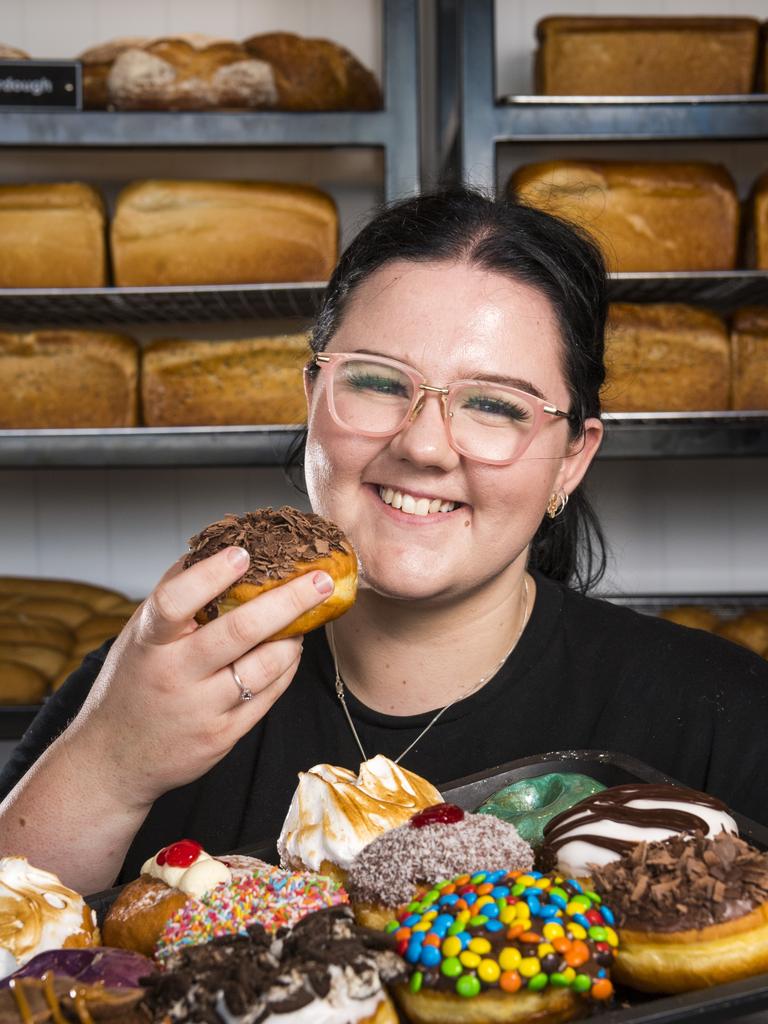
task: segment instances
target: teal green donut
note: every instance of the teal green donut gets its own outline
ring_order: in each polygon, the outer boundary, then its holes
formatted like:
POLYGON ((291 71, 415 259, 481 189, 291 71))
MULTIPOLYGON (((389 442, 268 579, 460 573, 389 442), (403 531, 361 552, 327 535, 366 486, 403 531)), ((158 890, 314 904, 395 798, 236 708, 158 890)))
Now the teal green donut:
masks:
POLYGON ((514 825, 521 837, 535 847, 543 843, 543 828, 549 820, 589 796, 606 788, 603 784, 587 776, 575 773, 550 773, 514 783, 500 790, 478 807, 476 813, 489 814, 514 825))

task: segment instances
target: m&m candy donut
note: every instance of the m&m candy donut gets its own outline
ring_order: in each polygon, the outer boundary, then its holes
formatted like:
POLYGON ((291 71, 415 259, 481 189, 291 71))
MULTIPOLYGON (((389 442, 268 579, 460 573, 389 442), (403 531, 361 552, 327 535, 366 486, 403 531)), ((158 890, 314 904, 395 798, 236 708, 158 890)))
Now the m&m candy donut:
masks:
POLYGON ((612 912, 594 891, 586 891, 578 881, 535 871, 476 871, 438 883, 398 910, 396 919, 386 924, 410 970, 410 979, 395 990, 407 1018, 417 1024, 462 1021, 566 1021, 583 1013, 585 999, 605 1004, 614 995, 610 972, 619 942, 612 912))

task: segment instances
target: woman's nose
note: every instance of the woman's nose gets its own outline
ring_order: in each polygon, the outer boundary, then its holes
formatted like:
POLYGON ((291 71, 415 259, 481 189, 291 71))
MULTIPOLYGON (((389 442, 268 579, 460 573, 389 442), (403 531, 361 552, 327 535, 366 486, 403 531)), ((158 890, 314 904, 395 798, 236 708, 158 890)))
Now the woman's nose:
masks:
POLYGON ((459 463, 460 457, 451 446, 443 413, 443 401, 441 395, 423 391, 421 397, 410 419, 390 443, 390 449, 397 457, 406 459, 421 467, 436 467, 446 471, 452 469, 459 463))

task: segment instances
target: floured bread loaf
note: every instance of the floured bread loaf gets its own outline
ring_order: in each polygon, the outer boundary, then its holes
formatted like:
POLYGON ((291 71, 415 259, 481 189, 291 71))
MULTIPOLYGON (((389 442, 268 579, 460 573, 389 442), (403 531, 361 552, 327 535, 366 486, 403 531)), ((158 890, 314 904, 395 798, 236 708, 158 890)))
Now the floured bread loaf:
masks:
POLYGON ((305 334, 226 341, 169 340, 155 341, 145 349, 142 374, 142 398, 144 421, 149 426, 219 425, 236 424, 298 424, 306 420, 306 402, 303 389, 302 371, 311 354, 305 334))
POLYGON ((512 177, 507 188, 524 202, 571 221, 587 230, 602 247, 610 271, 667 271, 726 270, 735 268, 739 225, 739 204, 733 181, 724 167, 703 163, 659 163, 555 161, 522 166, 512 177))
POLYGON ((611 304, 606 340, 605 359, 607 375, 601 397, 604 409, 611 412, 724 410, 729 407, 730 377, 730 344, 725 323, 713 312, 682 304, 618 304, 611 304))
POLYGON ((768 410, 768 307, 752 307, 739 310, 733 316, 731 337, 732 345, 732 408, 739 410, 768 410))
POLYGON ((0 334, 0 389, 4 397, 0 405, 0 427, 16 429, 119 427, 135 426, 138 421, 139 348, 135 341, 123 335, 94 331, 68 330, 64 329, 16 334, 0 334))
POLYGON ((334 202, 327 194, 310 187, 248 181, 168 181, 136 181, 120 193, 112 226, 112 250, 115 284, 125 286, 326 281, 337 259, 338 219, 334 202))
POLYGON ((142 36, 128 36, 105 42, 89 48, 81 53, 77 58, 82 64, 83 103, 86 109, 106 109, 110 104, 107 81, 109 73, 114 62, 120 54, 129 49, 139 49, 149 42, 149 38, 142 36))
POLYGON ((105 211, 99 193, 89 185, 76 182, 50 184, 17 184, 0 186, 0 288, 99 287, 106 285, 105 211))

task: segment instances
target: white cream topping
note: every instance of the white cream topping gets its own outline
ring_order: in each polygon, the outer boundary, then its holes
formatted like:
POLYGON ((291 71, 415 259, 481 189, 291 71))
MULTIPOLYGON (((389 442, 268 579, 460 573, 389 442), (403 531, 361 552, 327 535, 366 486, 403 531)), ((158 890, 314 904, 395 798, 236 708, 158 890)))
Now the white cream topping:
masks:
POLYGON ((439 512, 451 512, 457 507, 457 503, 436 497, 431 498, 417 497, 406 492, 396 490, 390 487, 378 487, 378 493, 383 502, 406 513, 421 516, 425 516, 439 512))
POLYGON ((416 811, 443 801, 438 791, 424 779, 401 768, 382 754, 361 764, 358 774, 343 768, 322 764, 302 773, 277 843, 282 865, 295 870, 303 868, 319 871, 324 860, 346 870, 360 850, 382 832, 405 823, 416 811))
POLYGON ((229 883, 232 879, 232 873, 224 863, 211 857, 207 852, 201 850, 196 860, 188 867, 176 867, 166 864, 161 865, 157 863, 157 855, 147 860, 142 867, 141 872, 163 881, 169 886, 177 889, 192 897, 200 898, 220 883, 229 883))
POLYGON ((15 971, 19 965, 15 956, 6 948, 0 946, 0 979, 4 978, 15 971))
MULTIPOLYGON (((569 835, 575 837, 559 847, 557 854, 557 870, 571 877, 589 877, 589 864, 603 866, 619 859, 621 854, 577 837, 584 834, 599 837, 616 838, 636 843, 661 841, 679 833, 671 828, 632 825, 603 818, 579 824, 579 819, 589 812, 585 811, 573 815, 569 835)), ((636 799, 627 802, 626 806, 641 809, 665 808, 682 810, 695 815, 706 822, 709 837, 724 831, 738 836, 738 827, 734 819, 727 813, 708 806, 682 801, 671 801, 636 799)))
POLYGON ((83 918, 91 919, 83 899, 79 894, 63 885, 56 875, 31 866, 24 857, 7 857, 0 859, 0 945, 21 966, 38 953, 63 947, 65 940, 75 935, 84 936, 84 945, 90 944, 92 937, 83 918))

